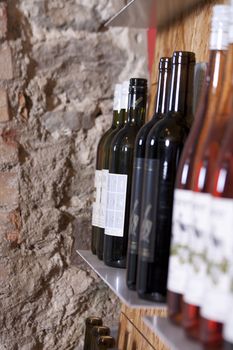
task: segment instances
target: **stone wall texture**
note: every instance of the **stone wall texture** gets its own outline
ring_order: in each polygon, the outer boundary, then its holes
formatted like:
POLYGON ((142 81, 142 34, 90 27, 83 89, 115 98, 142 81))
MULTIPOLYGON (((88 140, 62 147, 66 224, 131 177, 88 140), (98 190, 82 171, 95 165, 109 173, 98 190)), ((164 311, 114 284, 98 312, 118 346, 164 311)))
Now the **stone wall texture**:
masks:
POLYGON ((147 71, 145 33, 121 28, 104 29, 103 24, 123 2, 119 0, 8 0, 0 2, 0 208, 0 226, 1 230, 0 249, 0 350, 57 350, 82 349, 84 319, 91 314, 102 316, 106 324, 110 326, 117 322, 119 311, 119 301, 86 265, 76 256, 75 248, 90 248, 90 233, 91 209, 96 150, 98 141, 105 130, 110 126, 114 83, 136 76, 145 77, 147 71))

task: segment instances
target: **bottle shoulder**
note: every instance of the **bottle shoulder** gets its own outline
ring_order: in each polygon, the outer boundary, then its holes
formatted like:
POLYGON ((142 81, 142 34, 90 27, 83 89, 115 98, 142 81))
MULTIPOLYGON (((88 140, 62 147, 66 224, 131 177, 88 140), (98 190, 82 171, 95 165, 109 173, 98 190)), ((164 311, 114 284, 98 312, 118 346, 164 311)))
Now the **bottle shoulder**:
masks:
POLYGON ((178 141, 183 140, 184 136, 186 135, 185 126, 182 120, 183 116, 179 113, 173 113, 171 112, 166 115, 166 117, 156 123, 152 128, 148 136, 147 142, 153 141, 155 140, 159 141, 160 140, 166 140, 175 141, 180 142, 178 141))
POLYGON ((101 136, 100 140, 98 144, 98 151, 102 150, 102 149, 104 146, 107 139, 110 135, 116 128, 112 126, 102 135, 102 138, 101 136))
POLYGON ((163 115, 161 115, 157 114, 159 115, 154 115, 151 120, 150 120, 145 124, 141 127, 137 135, 136 140, 136 144, 140 146, 142 143, 146 142, 148 135, 154 125, 162 119, 163 115))
POLYGON ((139 126, 135 125, 130 125, 126 124, 125 126, 116 133, 111 143, 111 147, 113 147, 116 145, 127 144, 132 143, 134 144, 136 136, 140 128, 139 126))

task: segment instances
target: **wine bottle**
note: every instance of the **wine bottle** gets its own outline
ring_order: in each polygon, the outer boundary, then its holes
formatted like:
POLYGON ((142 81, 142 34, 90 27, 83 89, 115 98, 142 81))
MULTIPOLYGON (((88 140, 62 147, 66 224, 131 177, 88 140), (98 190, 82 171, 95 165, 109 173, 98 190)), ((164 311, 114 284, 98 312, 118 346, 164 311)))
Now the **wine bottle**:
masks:
POLYGON ((130 216, 128 249, 127 262, 127 284, 129 288, 135 290, 136 286, 137 259, 138 257, 138 242, 140 226, 140 214, 141 210, 142 188, 143 182, 144 160, 145 156, 146 140, 150 130, 155 124, 157 122, 162 119, 167 111, 170 84, 171 68, 171 59, 167 57, 162 57, 160 60, 159 65, 158 88, 154 114, 151 120, 141 128, 136 138, 134 155, 133 176, 131 194, 130 216))
POLYGON ((173 53, 172 62, 172 74, 171 91, 169 105, 169 110, 165 117, 153 126, 148 136, 146 144, 146 154, 144 178, 142 207, 141 218, 140 239, 137 280, 137 290, 139 297, 146 299, 161 302, 166 300, 166 291, 171 230, 171 222, 174 186, 178 163, 186 135, 188 119, 186 113, 191 110, 190 105, 191 103, 192 91, 188 91, 192 86, 189 79, 193 78, 193 72, 195 61, 195 57, 194 53, 178 51, 173 53))
POLYGON ((107 350, 113 348, 115 345, 115 339, 113 337, 109 336, 102 336, 98 338, 97 343, 97 350, 107 350))
POLYGON ((99 226, 100 212, 101 185, 102 181, 102 167, 101 167, 104 144, 106 139, 117 126, 119 121, 120 113, 119 114, 120 103, 120 99, 121 85, 116 83, 114 92, 113 113, 113 118, 111 127, 107 130, 101 138, 98 145, 97 150, 96 170, 95 173, 95 200, 93 204, 92 217, 92 227, 91 248, 92 254, 96 254, 96 235, 97 227, 99 226))
POLYGON ((188 251, 188 244, 191 233, 192 221, 192 201, 191 180, 194 169, 194 158, 197 148, 201 143, 205 137, 206 133, 202 131, 204 127, 206 115, 209 114, 208 109, 211 105, 208 107, 209 100, 212 105, 216 95, 216 80, 219 70, 219 62, 224 66, 224 57, 219 60, 220 57, 225 55, 225 51, 219 54, 219 49, 224 50, 226 49, 217 46, 219 34, 218 33, 221 29, 221 21, 218 20, 217 13, 212 17, 211 32, 211 37, 209 49, 209 58, 208 71, 206 77, 206 81, 202 91, 201 97, 194 120, 194 124, 189 135, 184 148, 179 165, 176 180, 176 187, 174 197, 173 224, 172 233, 172 239, 169 264, 168 289, 168 312, 169 318, 173 323, 180 324, 182 317, 182 299, 186 286, 187 267, 189 258, 188 251))
POLYGON ((91 348, 91 331, 94 326, 102 326, 103 323, 101 318, 92 316, 90 317, 88 317, 85 321, 86 328, 85 329, 84 347, 84 350, 90 350, 91 348))
POLYGON ((222 95, 224 72, 226 60, 226 50, 228 43, 229 15, 229 6, 220 5, 215 7, 213 16, 216 24, 216 31, 212 33, 214 37, 218 36, 215 40, 215 48, 217 52, 213 78, 213 84, 210 89, 210 94, 203 127, 200 135, 195 153, 194 162, 194 168, 191 178, 192 201, 193 205, 192 210, 192 216, 190 234, 188 247, 189 253, 189 263, 187 267, 187 281, 185 287, 182 322, 187 334, 191 337, 199 339, 200 315, 200 307, 203 298, 205 282, 206 262, 205 258, 206 254, 206 242, 209 232, 209 220, 210 196, 208 186, 212 178, 212 165, 217 158, 218 146, 219 141, 217 141, 214 135, 218 127, 220 127, 219 120, 217 111, 219 107, 220 97, 222 95), (208 171, 205 165, 209 167, 208 171), (206 151, 208 155, 206 159, 206 151))
POLYGON ((98 338, 101 336, 108 336, 110 335, 110 331, 109 327, 103 326, 96 326, 92 328, 91 333, 91 346, 90 350, 96 350, 96 346, 98 338))
POLYGON ((228 105, 231 118, 227 126, 222 145, 214 172, 213 173, 211 215, 210 230, 210 234, 208 242, 207 259, 208 269, 206 283, 205 294, 203 300, 201 312, 201 333, 200 337, 203 342, 206 349, 222 349, 223 345, 223 336, 222 331, 224 322, 226 322, 225 332, 228 340, 233 339, 233 322, 231 307, 233 308, 233 276, 232 272, 233 262, 233 234, 232 230, 233 224, 233 188, 232 184, 233 168, 233 95, 231 88, 231 96, 227 95, 231 103, 227 103, 228 105))
POLYGON ((106 217, 107 193, 108 180, 109 166, 109 156, 111 143, 114 137, 118 132, 125 124, 127 121, 128 97, 129 85, 129 81, 125 81, 121 86, 120 101, 120 113, 116 128, 107 136, 103 145, 102 164, 101 163, 102 171, 102 186, 100 202, 100 216, 99 225, 96 231, 96 253, 99 259, 103 261, 103 250, 104 236, 104 232, 106 217))
POLYGON ((232 254, 233 250, 233 235, 231 222, 233 224, 233 195, 233 189, 226 191, 225 186, 231 186, 227 183, 230 173, 226 173, 228 178, 223 185, 223 178, 219 178, 217 184, 217 188, 212 189, 213 176, 215 164, 219 150, 226 137, 228 143, 223 149, 228 155, 223 154, 222 157, 227 165, 227 159, 231 153, 233 131, 228 136, 225 132, 231 124, 231 117, 233 121, 233 8, 232 6, 229 42, 224 78, 224 82, 218 110, 208 136, 205 150, 202 158, 201 171, 205 170, 205 178, 203 182, 203 188, 204 192, 210 192, 214 189, 214 194, 219 196, 218 189, 222 190, 221 196, 225 199, 217 199, 212 200, 211 209, 211 216, 209 236, 207 238, 206 259, 208 268, 205 280, 205 294, 202 300, 201 309, 200 339, 207 349, 211 349, 213 345, 221 347, 223 342, 222 335, 223 324, 227 316, 228 310, 228 305, 227 300, 230 281, 229 276, 229 269, 233 264, 232 254), (225 198, 224 193, 227 197, 225 198))
POLYGON ((108 201, 106 219, 106 223, 104 239, 104 261, 107 266, 126 268, 126 260, 128 239, 129 217, 131 188, 133 161, 133 155, 136 136, 139 130, 144 123, 146 111, 147 95, 147 79, 130 79, 128 110, 127 123, 115 136, 111 144, 110 151, 109 170, 108 193, 108 201))

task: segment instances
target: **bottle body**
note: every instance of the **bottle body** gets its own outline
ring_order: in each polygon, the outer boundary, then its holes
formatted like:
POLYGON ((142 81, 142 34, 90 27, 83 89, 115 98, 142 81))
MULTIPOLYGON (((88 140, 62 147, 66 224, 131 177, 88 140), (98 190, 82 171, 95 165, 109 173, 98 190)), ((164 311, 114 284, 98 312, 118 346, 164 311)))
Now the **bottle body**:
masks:
POLYGON ((93 254, 96 254, 97 237, 97 233, 99 225, 100 211, 100 202, 102 179, 102 156, 104 149, 105 141, 107 138, 115 128, 113 124, 110 129, 106 131, 106 132, 102 137, 98 145, 97 152, 96 168, 95 175, 95 191, 96 189, 95 202, 93 203, 92 222, 92 229, 91 246, 91 250, 93 254))
POLYGON ((110 150, 109 169, 108 202, 107 216, 104 240, 104 263, 110 266, 126 268, 126 261, 128 241, 128 235, 131 189, 132 177, 133 157, 136 135, 144 122, 146 110, 146 99, 147 95, 146 80, 142 79, 130 79, 129 97, 128 120, 126 124, 115 136, 111 144, 110 150))
POLYGON ((102 188, 102 205, 101 207, 103 220, 99 226, 96 230, 96 253, 99 259, 103 260, 104 233, 106 218, 107 193, 108 186, 109 162, 110 148, 112 141, 117 133, 123 128, 127 121, 128 96, 129 85, 129 81, 125 81, 121 87, 121 91, 119 111, 119 118, 117 122, 117 127, 106 137, 105 142, 103 146, 104 151, 102 155, 102 165, 101 163, 102 171, 102 177, 104 185, 104 188, 102 188))
POLYGON ((103 159, 105 152, 105 143, 112 131, 117 128, 119 123, 120 111, 121 86, 121 85, 116 83, 114 92, 113 111, 113 118, 111 127, 107 130, 101 138, 98 145, 97 150, 96 168, 95 175, 95 200, 93 204, 92 217, 92 225, 91 248, 92 254, 96 254, 97 244, 97 239, 99 227, 101 227, 103 219, 103 215, 101 199, 102 189, 102 182, 105 178, 102 178, 102 169, 103 159))
POLYGON ((153 127, 148 135, 146 147, 146 159, 145 164, 141 221, 139 251, 137 282, 137 290, 139 297, 150 300, 159 301, 165 301, 166 297, 169 254, 171 233, 171 224, 174 184, 178 163, 186 136, 187 125, 185 119, 187 108, 187 96, 192 93, 187 89, 190 84, 189 78, 192 74, 189 75, 189 63, 194 60, 194 54, 186 52, 175 52, 173 55, 172 78, 169 111, 164 118, 153 127))
POLYGON ((90 350, 92 345, 92 341, 91 334, 92 329, 96 326, 102 326, 103 323, 101 318, 92 316, 94 317, 88 317, 85 322, 86 327, 85 331, 84 346, 84 350, 90 350))
POLYGON ((203 297, 205 283, 206 263, 205 259, 206 253, 206 245, 209 234, 210 211, 209 211, 211 199, 209 189, 210 189, 212 166, 216 160, 218 148, 210 146, 208 139, 211 132, 215 127, 215 120, 219 106, 220 97, 222 92, 224 71, 225 67, 228 30, 222 29, 223 27, 228 26, 228 17, 229 7, 218 5, 214 7, 213 24, 210 49, 214 51, 213 67, 212 72, 206 108, 203 120, 204 120, 193 157, 194 166, 191 175, 191 184, 190 188, 193 192, 193 208, 192 219, 190 223, 190 230, 188 247, 189 255, 187 267, 187 275, 185 287, 183 308, 182 313, 182 323, 188 336, 197 339, 199 338, 200 324, 200 309, 203 297), (208 153, 211 147, 210 158, 204 160, 203 156, 208 149, 208 153))
POLYGON ((130 213, 129 236, 127 260, 127 269, 126 280, 128 288, 135 290, 136 288, 137 262, 138 258, 138 248, 140 225, 143 179, 146 145, 146 140, 149 133, 152 128, 158 121, 162 119, 167 111, 167 106, 170 84, 170 80, 171 62, 170 58, 164 57, 160 59, 159 70, 158 87, 155 111, 151 120, 142 127, 137 135, 135 145, 132 186, 131 195, 130 213))
POLYGON ((140 297, 145 299, 159 301, 165 301, 166 297, 166 291, 168 267, 168 262, 170 242, 171 220, 171 213, 173 201, 173 191, 175 180, 176 171, 185 136, 185 131, 183 127, 176 124, 176 116, 166 116, 166 118, 155 125, 148 135, 144 177, 142 209, 142 221, 141 225, 137 285, 137 291, 140 297), (169 137, 173 132, 174 138, 169 137))

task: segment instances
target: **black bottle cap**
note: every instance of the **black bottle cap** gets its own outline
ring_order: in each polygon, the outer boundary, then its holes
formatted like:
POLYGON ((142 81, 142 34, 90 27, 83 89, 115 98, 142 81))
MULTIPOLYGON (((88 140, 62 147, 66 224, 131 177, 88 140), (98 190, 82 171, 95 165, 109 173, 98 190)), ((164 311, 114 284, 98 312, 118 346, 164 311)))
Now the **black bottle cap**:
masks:
POLYGON ((130 81, 130 86, 133 87, 145 87, 146 89, 147 85, 147 79, 139 78, 131 78, 130 81))
POLYGON ((171 69, 172 63, 172 58, 168 57, 161 57, 159 63, 159 70, 170 69, 171 69))
POLYGON ((86 325, 101 326, 102 326, 103 323, 101 318, 93 316, 89 317, 85 320, 86 324, 86 325))
POLYGON ((184 64, 195 63, 195 53, 187 51, 175 51, 173 54, 172 58, 173 64, 184 64))

